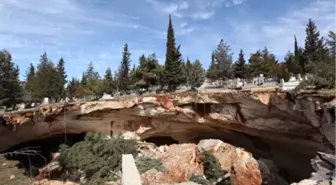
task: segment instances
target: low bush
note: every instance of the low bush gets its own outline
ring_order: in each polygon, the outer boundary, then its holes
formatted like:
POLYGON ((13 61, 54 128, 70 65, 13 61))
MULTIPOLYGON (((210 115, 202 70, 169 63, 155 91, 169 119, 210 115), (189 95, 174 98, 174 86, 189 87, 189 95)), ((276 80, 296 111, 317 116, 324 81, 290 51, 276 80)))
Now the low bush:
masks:
POLYGON ((94 133, 88 133, 83 141, 77 143, 70 147, 62 144, 60 151, 59 162, 63 169, 63 179, 68 179, 79 183, 80 177, 85 177, 90 184, 98 184, 102 181, 113 181, 119 178, 115 174, 121 170, 121 164, 122 154, 132 154, 135 158, 137 155, 137 144, 135 140, 127 140, 120 137, 116 138, 107 139, 105 135, 101 134, 94 133))
POLYGON ((210 182, 202 175, 195 175, 195 174, 191 176, 189 180, 190 181, 194 182, 198 184, 205 185, 210 184, 210 182))
POLYGON ((165 169, 161 161, 158 159, 146 157, 138 157, 135 162, 140 174, 147 172, 146 171, 153 169, 157 169, 155 170, 159 171, 163 172, 165 169))

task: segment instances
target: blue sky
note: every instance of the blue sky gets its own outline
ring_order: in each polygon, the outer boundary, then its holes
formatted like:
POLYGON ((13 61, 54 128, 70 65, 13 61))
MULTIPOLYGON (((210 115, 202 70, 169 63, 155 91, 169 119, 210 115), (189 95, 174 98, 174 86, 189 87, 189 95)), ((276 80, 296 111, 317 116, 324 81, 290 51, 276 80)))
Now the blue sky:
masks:
POLYGON ((132 63, 138 63, 138 59, 141 54, 150 54, 155 52, 160 62, 164 62, 168 15, 171 14, 176 36, 176 42, 181 45, 181 50, 184 58, 188 57, 192 60, 199 59, 205 68, 209 66, 211 51, 215 49, 221 37, 229 43, 233 51, 235 60, 241 47, 246 54, 246 59, 252 52, 267 46, 281 61, 288 50, 293 48, 293 37, 296 33, 300 45, 303 44, 305 33, 305 25, 310 17, 315 21, 322 35, 327 35, 328 30, 335 30, 335 0, 329 0, 193 0, 57 0, 0 0, 0 48, 5 48, 12 53, 14 62, 19 65, 22 77, 30 62, 36 65, 41 54, 45 51, 53 62, 57 62, 61 56, 65 59, 67 72, 69 77, 79 77, 91 60, 94 64, 96 69, 102 76, 107 67, 116 70, 120 64, 122 48, 127 41, 131 54, 132 63))

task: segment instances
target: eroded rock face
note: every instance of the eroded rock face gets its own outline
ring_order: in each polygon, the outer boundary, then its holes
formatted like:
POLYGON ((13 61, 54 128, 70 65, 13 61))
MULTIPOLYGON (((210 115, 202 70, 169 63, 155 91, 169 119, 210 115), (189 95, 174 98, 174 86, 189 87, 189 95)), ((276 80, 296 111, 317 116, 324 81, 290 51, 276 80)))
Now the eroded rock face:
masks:
POLYGON ((331 113, 335 106, 331 105, 334 97, 300 95, 291 99, 280 93, 249 93, 235 92, 237 93, 205 94, 187 93, 162 95, 103 101, 88 102, 76 105, 44 105, 33 111, 22 113, 8 113, 3 116, 4 120, 0 129, 0 139, 7 142, 0 142, 0 151, 3 151, 15 145, 34 139, 42 139, 51 135, 63 133, 79 133, 91 131, 115 135, 130 133, 142 140, 158 136, 169 136, 181 143, 197 143, 202 139, 212 138, 221 140, 239 147, 242 147, 251 152, 255 158, 264 158, 272 160, 280 168, 285 170, 293 180, 302 179, 308 177, 312 170, 309 160, 315 156, 317 151, 334 153, 334 140, 335 132, 333 123, 335 118, 331 113))

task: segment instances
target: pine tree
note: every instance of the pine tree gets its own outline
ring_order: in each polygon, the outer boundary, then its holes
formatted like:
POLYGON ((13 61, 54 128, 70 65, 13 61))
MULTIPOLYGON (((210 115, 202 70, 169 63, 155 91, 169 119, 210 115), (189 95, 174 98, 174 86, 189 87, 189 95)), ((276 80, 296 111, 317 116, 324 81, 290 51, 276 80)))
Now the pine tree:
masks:
POLYGON ((112 73, 110 68, 106 68, 108 69, 106 70, 103 82, 104 86, 104 92, 110 94, 112 94, 115 90, 115 82, 113 80, 112 73))
POLYGON ((251 55, 249 59, 249 66, 253 76, 259 76, 259 74, 263 74, 266 77, 275 77, 276 75, 276 67, 278 62, 276 59, 274 54, 270 53, 266 47, 262 50, 259 50, 251 55))
POLYGON ((22 88, 19 79, 19 70, 18 66, 15 67, 13 62, 12 61, 12 57, 11 55, 8 51, 4 50, 0 52, 0 106, 3 106, 10 107, 14 108, 17 103, 21 100, 22 94, 22 88))
POLYGON ((231 77, 232 73, 231 75, 232 69, 231 70, 232 64, 232 55, 230 47, 227 42, 226 42, 222 39, 221 39, 219 44, 218 44, 217 48, 214 53, 215 63, 217 66, 218 74, 217 78, 222 79, 220 80, 225 80, 231 77))
POLYGON ((36 76, 36 80, 34 84, 34 95, 32 96, 36 96, 39 100, 41 100, 45 97, 54 98, 56 98, 57 92, 57 87, 55 81, 56 76, 57 78, 57 71, 53 63, 48 59, 46 51, 41 57, 38 65, 37 66, 36 76))
POLYGON ((121 64, 119 70, 119 75, 118 73, 119 81, 118 87, 119 85, 119 91, 124 92, 122 93, 127 93, 129 89, 130 83, 130 79, 129 81, 130 73, 129 75, 130 69, 130 57, 131 53, 129 52, 127 42, 124 46, 122 55, 122 59, 121 64))
POLYGON ((239 58, 238 59, 234 65, 233 71, 234 75, 234 77, 244 79, 242 78, 246 78, 247 71, 246 66, 246 62, 244 58, 244 54, 242 49, 241 49, 239 54, 239 58))
POLYGON ((199 87, 204 83, 205 77, 204 70, 199 60, 194 60, 196 61, 192 64, 190 72, 190 85, 192 89, 193 90, 194 90, 199 87))
POLYGON ((90 62, 88 66, 86 73, 85 71, 85 75, 86 85, 82 87, 84 87, 85 91, 84 90, 82 91, 86 92, 86 95, 90 95, 94 97, 95 99, 97 96, 101 96, 103 93, 103 83, 100 76, 98 72, 95 71, 94 67, 93 62, 90 62))
POLYGON ((168 86, 168 91, 172 92, 176 90, 178 86, 184 82, 185 82, 186 77, 183 66, 182 56, 180 52, 180 47, 179 45, 176 49, 175 43, 174 30, 172 25, 171 16, 170 14, 169 17, 169 23, 167 33, 167 40, 166 57, 164 74, 166 83, 168 86))
POLYGON ((55 82, 57 87, 57 98, 60 99, 60 98, 65 96, 65 87, 64 87, 67 82, 66 77, 67 79, 67 76, 65 71, 64 62, 63 58, 61 58, 58 63, 57 66, 57 77, 55 82))
POLYGON ((314 63, 321 61, 322 58, 321 53, 321 47, 320 34, 314 22, 310 19, 307 25, 306 30, 305 46, 304 50, 305 64, 304 63, 305 72, 307 72, 312 73, 314 69, 314 63))

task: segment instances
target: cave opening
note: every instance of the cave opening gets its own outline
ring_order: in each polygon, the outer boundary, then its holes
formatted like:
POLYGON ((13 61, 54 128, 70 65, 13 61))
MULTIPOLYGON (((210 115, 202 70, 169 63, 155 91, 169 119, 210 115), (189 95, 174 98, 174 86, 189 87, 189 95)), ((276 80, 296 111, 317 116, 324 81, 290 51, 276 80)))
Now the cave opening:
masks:
POLYGON ((153 143, 157 146, 174 144, 191 143, 198 144, 201 140, 208 139, 217 139, 237 147, 243 148, 247 151, 250 152, 257 161, 265 159, 270 160, 275 164, 274 168, 272 168, 278 172, 272 171, 272 175, 278 175, 284 179, 288 183, 298 182, 303 179, 309 178, 313 170, 309 161, 317 155, 313 152, 300 151, 297 146, 288 146, 286 143, 278 142, 274 140, 270 140, 263 138, 232 130, 224 129, 216 127, 207 127, 198 125, 198 127, 189 128, 182 132, 178 129, 175 133, 173 129, 169 134, 165 133, 164 136, 156 134, 155 136, 150 136, 143 139, 143 141, 153 143))
POLYGON ((65 144, 71 146, 78 142, 83 141, 86 133, 82 133, 78 134, 59 134, 55 135, 45 138, 37 140, 33 140, 28 142, 17 145, 3 152, 5 153, 17 151, 18 153, 11 155, 3 155, 8 160, 13 160, 18 161, 17 168, 24 168, 24 175, 31 176, 36 176, 39 172, 39 168, 41 168, 48 164, 53 158, 53 157, 58 151, 61 144, 65 144))
POLYGON ((155 145, 159 147, 159 146, 164 145, 179 144, 179 142, 171 137, 172 136, 152 136, 154 137, 150 137, 144 140, 145 141, 150 143, 154 143, 155 145))

